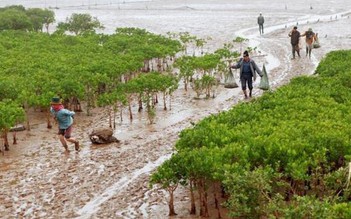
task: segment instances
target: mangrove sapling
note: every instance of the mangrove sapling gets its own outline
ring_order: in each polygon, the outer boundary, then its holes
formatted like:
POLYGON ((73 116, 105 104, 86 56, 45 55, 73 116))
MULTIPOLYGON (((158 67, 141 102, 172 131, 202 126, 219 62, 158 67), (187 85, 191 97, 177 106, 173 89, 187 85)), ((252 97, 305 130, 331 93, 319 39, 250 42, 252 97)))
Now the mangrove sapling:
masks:
POLYGON ((194 183, 195 185, 195 179, 191 178, 189 178, 189 185, 190 199, 190 203, 191 201, 190 206, 191 204, 190 209, 190 213, 191 215, 195 215, 196 213, 195 196, 194 192, 195 188, 194 183))
POLYGON ((1 132, 0 135, 0 151, 4 157, 5 151, 5 145, 3 141, 3 136, 1 132))
POLYGON ((154 107, 153 108, 150 104, 148 105, 147 103, 147 115, 149 123, 149 124, 153 124, 156 116, 156 111, 154 107))
POLYGON ((0 134, 4 140, 4 146, 6 151, 10 150, 9 149, 9 145, 8 134, 12 126, 13 127, 18 122, 23 122, 25 118, 24 119, 25 114, 23 108, 19 106, 18 105, 17 103, 10 100, 2 100, 4 101, 0 101, 0 115, 2 115, 0 121, 0 134))
POLYGON ((207 98, 209 98, 211 95, 212 88, 216 85, 217 81, 215 77, 207 75, 204 75, 202 78, 202 83, 205 89, 206 97, 207 98))
POLYGON ((168 205, 169 209, 169 216, 172 216, 177 215, 175 211, 174 202, 174 192, 177 188, 180 180, 178 172, 179 172, 179 167, 174 164, 178 162, 177 156, 172 156, 170 159, 165 161, 162 165, 158 167, 156 172, 153 173, 150 178, 150 184, 151 188, 152 186, 157 184, 161 186, 161 188, 167 191, 169 195, 168 205), (174 162, 170 162, 171 159, 172 160, 176 161, 174 162))
POLYGON ((196 95, 196 99, 200 99, 201 94, 202 94, 204 89, 202 84, 202 80, 200 79, 193 79, 192 83, 191 84, 192 89, 195 91, 196 95))

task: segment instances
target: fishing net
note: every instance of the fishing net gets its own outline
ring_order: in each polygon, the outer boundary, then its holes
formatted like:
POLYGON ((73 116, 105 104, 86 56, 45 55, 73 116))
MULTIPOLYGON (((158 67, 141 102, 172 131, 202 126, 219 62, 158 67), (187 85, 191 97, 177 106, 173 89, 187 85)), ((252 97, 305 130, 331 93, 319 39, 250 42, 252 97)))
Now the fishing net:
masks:
POLYGON ((321 46, 319 41, 318 34, 316 34, 316 39, 313 43, 313 45, 312 43, 313 48, 320 48, 321 46))
POLYGON ((315 41, 314 41, 312 45, 313 45, 313 48, 320 48, 321 46, 318 39, 315 41))
POLYGON ((232 69, 230 69, 227 76, 226 75, 224 86, 226 88, 237 88, 238 86, 238 84, 236 82, 235 77, 232 71, 232 69))
POLYGON ((266 65, 263 65, 263 69, 262 70, 263 76, 261 78, 260 85, 259 83, 259 88, 263 90, 269 90, 270 88, 268 77, 267 72, 265 66, 266 65))

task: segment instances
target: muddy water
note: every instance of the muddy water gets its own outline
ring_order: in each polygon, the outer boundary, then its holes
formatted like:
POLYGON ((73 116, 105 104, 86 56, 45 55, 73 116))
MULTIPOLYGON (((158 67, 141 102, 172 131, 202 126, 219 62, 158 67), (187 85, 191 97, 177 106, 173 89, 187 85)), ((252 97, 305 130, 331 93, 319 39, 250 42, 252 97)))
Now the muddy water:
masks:
MULTIPOLYGON (((127 109, 123 115, 123 121, 117 118, 118 123, 114 134, 122 143, 96 146, 89 143, 88 134, 95 128, 108 126, 105 109, 94 109, 93 116, 87 117, 84 113, 78 114, 74 134, 82 143, 82 151, 65 154, 56 137, 56 129, 48 130, 39 112, 31 112, 32 130, 18 133, 18 145, 10 145, 11 151, 0 156, 0 216, 4 218, 167 218, 167 195, 162 191, 148 187, 148 177, 153 170, 172 154, 174 144, 181 130, 191 126, 191 122, 195 122, 209 115, 228 109, 243 99, 239 88, 232 89, 218 88, 216 98, 195 100, 193 91, 186 92, 181 85, 171 99, 171 108, 165 112, 161 103, 157 109, 157 118, 154 124, 148 125, 145 115, 137 113, 137 105, 133 109, 135 119, 131 122, 128 118, 127 109)), ((159 33, 187 31, 200 37, 212 36, 206 49, 212 51, 238 36, 242 36, 250 39, 243 47, 258 47, 252 55, 259 66, 266 65, 273 90, 285 84, 294 76, 304 74, 311 74, 318 63, 329 50, 351 49, 351 31, 348 27, 350 22, 349 1, 314 1, 313 10, 301 0, 295 1, 293 6, 287 3, 287 10, 281 1, 256 0, 254 4, 246 5, 234 3, 228 0, 208 1, 205 5, 202 1, 192 0, 181 1, 144 1, 137 4, 131 3, 105 5, 97 5, 69 7, 69 1, 55 12, 61 20, 73 13, 89 12, 95 16, 106 26, 106 32, 112 32, 116 26, 135 26, 159 33), (302 58, 291 61, 289 39, 287 35, 291 27, 297 23, 301 32, 311 26, 319 34, 322 47, 314 50, 311 61, 305 57, 302 49, 302 58), (256 22, 257 11, 262 11, 266 19, 265 34, 259 37, 256 22)), ((179 218, 188 216, 188 195, 180 188, 176 196, 176 210, 179 218)), ((259 96, 263 92, 255 88, 253 96, 259 96)), ((56 2, 47 0, 45 4, 55 4, 56 2)), ((32 0, 32 4, 38 4, 41 2, 32 0)), ((259 80, 254 84, 257 87, 259 80)))

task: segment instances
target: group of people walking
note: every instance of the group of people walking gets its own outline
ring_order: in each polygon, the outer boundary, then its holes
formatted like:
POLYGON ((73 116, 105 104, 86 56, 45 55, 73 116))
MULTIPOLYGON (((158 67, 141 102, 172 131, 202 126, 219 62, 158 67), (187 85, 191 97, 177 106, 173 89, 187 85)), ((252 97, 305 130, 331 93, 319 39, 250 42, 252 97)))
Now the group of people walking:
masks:
MULTIPOLYGON (((253 59, 249 57, 248 51, 244 51, 243 56, 236 64, 230 66, 229 68, 240 69, 239 73, 240 77, 241 86, 245 99, 252 97, 253 83, 256 80, 257 74, 262 78, 263 74, 253 59), (247 94, 247 87, 249 91, 247 94)), ((313 44, 317 39, 317 34, 312 31, 312 28, 310 28, 302 34, 297 30, 297 26, 294 26, 292 30, 290 31, 288 35, 291 39, 292 53, 292 59, 295 59, 295 56, 301 57, 300 52, 300 37, 306 37, 306 57, 311 58, 311 52, 313 48, 313 44)), ((257 22, 259 26, 259 31, 260 35, 264 35, 264 18, 261 11, 257 19, 257 22)))
MULTIPOLYGON (((306 43, 306 57, 307 55, 310 59, 311 58, 311 54, 313 47, 313 43, 318 40, 317 39, 317 34, 312 31, 312 28, 310 28, 302 34, 297 30, 297 26, 294 26, 292 30, 290 31, 288 35, 291 39, 292 53, 292 59, 295 59, 295 54, 297 54, 299 58, 300 56, 300 37, 304 37, 305 35, 306 39, 305 41, 306 43)), ((264 26, 263 28, 264 22, 264 18, 262 14, 262 12, 260 12, 259 17, 258 15, 257 22, 259 27, 259 31, 260 35, 264 34, 264 26)))
POLYGON ((300 58, 300 37, 304 37, 305 35, 306 51, 306 57, 307 55, 310 59, 311 57, 311 53, 313 48, 313 44, 316 40, 317 42, 317 34, 312 31, 312 28, 310 28, 302 34, 297 30, 297 26, 294 26, 292 30, 290 31, 288 35, 291 39, 292 53, 292 59, 295 59, 295 52, 300 58))
MULTIPOLYGON (((59 139, 66 152, 69 152, 67 142, 73 143, 76 151, 79 151, 80 149, 79 141, 71 137, 73 122, 73 118, 75 113, 64 108, 59 97, 54 97, 51 102, 51 108, 50 110, 55 119, 58 123, 59 128, 58 133, 59 139)), ((253 83, 256 80, 257 74, 261 77, 264 75, 255 62, 249 55, 249 51, 244 51, 243 56, 236 64, 230 66, 230 68, 236 69, 240 69, 240 78, 241 86, 245 99, 252 97, 253 83)), ((313 43, 317 40, 317 34, 313 33, 312 28, 310 28, 302 34, 297 30, 297 26, 294 26, 288 35, 291 39, 292 53, 292 59, 295 59, 296 52, 299 58, 300 56, 300 37, 306 36, 306 56, 310 56, 308 57, 311 58, 311 52, 313 47, 313 43)), ((264 18, 261 12, 257 18, 257 22, 259 26, 259 31, 260 35, 264 35, 264 18)))

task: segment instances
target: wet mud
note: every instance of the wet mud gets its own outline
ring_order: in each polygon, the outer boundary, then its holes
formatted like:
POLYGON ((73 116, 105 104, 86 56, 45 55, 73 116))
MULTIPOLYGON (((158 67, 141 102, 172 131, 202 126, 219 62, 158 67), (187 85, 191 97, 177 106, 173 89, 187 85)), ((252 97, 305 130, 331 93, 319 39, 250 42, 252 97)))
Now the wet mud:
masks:
MULTIPOLYGON (((30 115, 32 131, 17 132, 17 145, 10 145, 10 151, 0 155, 0 215, 4 218, 168 218, 167 195, 164 191, 149 187, 148 182, 150 173, 174 152, 173 147, 181 130, 209 115, 224 111, 244 100, 240 88, 227 89, 220 85, 215 98, 203 99, 195 99, 195 93, 190 89, 187 93, 181 85, 168 102, 172 104, 168 111, 164 111, 161 103, 157 108, 155 124, 149 125, 144 112, 138 113, 137 106, 133 106, 134 120, 129 122, 127 108, 123 112, 123 120, 117 117, 117 125, 113 135, 121 142, 108 144, 92 145, 88 136, 95 128, 108 128, 107 110, 99 108, 93 110, 93 116, 88 116, 83 112, 77 115, 73 135, 82 143, 82 150, 78 153, 74 151, 74 146, 70 145, 71 152, 66 155, 56 136, 56 127, 48 130, 40 112, 33 111, 30 115)), ((301 0, 287 7, 282 3, 272 3, 268 0, 258 1, 256 7, 233 4, 228 0, 222 0, 205 4, 197 0, 182 1, 155 1, 132 4, 121 5, 115 10, 101 6, 62 9, 58 14, 60 18, 68 16, 74 9, 77 13, 86 11, 98 17, 103 24, 107 23, 107 32, 112 29, 113 24, 134 26, 165 35, 167 31, 178 32, 186 31, 199 37, 213 37, 208 42, 207 50, 212 51, 239 36, 250 39, 242 46, 256 48, 252 55, 259 66, 266 65, 271 86, 273 90, 289 82, 291 78, 301 75, 311 75, 320 61, 330 50, 351 49, 351 29, 344 28, 350 23, 350 12, 345 10, 351 3, 347 1, 339 1, 346 7, 336 6, 331 8, 327 2, 317 1, 318 5, 314 6, 313 10, 301 0), (313 49, 311 59, 305 57, 304 46, 300 58, 291 61, 291 48, 288 36, 289 29, 298 22, 300 32, 311 26, 320 36, 321 48, 313 49), (266 18, 265 34, 260 37, 255 17, 261 10, 266 18)), ((180 187, 176 192, 176 202, 175 209, 178 214, 175 218, 197 218, 197 216, 190 217, 188 212, 189 200, 186 190, 180 187)), ((263 91, 258 89, 259 79, 254 84, 253 98, 262 95, 263 91)))

